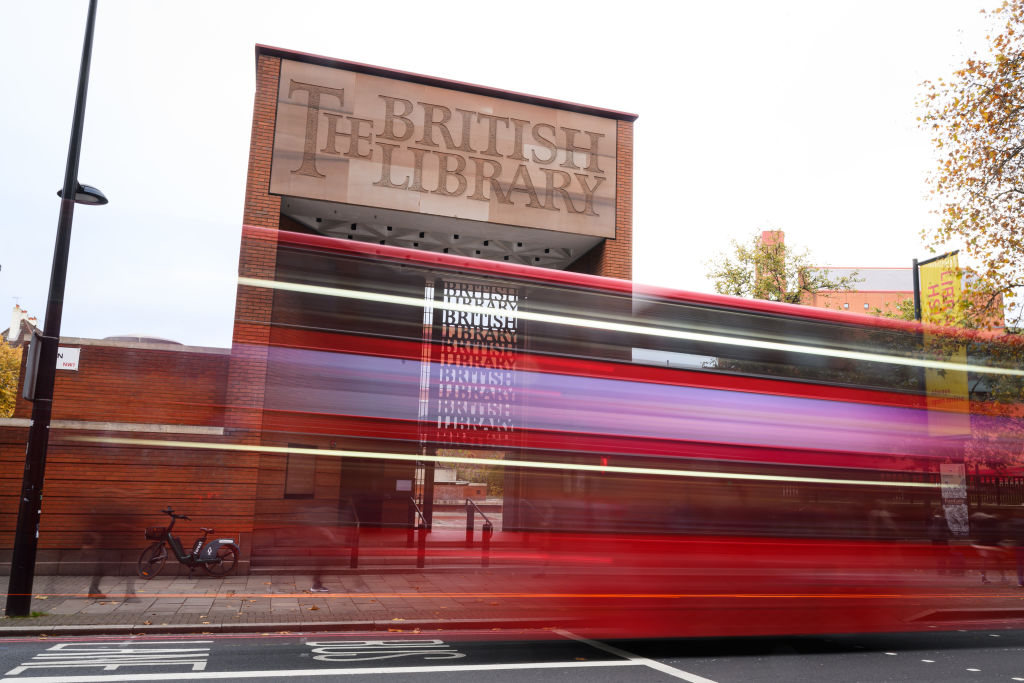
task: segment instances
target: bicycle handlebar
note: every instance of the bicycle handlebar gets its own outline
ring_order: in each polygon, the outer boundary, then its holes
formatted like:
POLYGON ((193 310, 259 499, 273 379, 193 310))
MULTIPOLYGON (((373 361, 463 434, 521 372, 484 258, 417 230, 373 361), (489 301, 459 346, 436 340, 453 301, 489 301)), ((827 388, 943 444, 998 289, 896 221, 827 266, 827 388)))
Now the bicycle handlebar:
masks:
POLYGON ((179 515, 174 513, 173 509, 168 506, 162 511, 172 517, 172 519, 180 519, 190 521, 192 521, 191 518, 186 515, 179 515))

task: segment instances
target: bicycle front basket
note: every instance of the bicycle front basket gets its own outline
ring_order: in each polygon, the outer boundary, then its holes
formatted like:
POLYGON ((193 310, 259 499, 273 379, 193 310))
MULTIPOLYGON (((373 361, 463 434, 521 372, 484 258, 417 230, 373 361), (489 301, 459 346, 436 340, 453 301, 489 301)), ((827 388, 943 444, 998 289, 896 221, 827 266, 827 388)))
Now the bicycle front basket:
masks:
POLYGON ((145 533, 146 538, 150 540, 163 540, 165 535, 166 527, 147 527, 145 533))

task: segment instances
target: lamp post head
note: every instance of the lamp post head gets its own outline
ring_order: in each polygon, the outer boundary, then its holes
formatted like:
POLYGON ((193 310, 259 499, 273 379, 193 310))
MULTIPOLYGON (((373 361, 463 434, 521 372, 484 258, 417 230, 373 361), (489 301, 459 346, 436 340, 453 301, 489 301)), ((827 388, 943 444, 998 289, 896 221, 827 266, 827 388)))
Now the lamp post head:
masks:
MULTIPOLYGON (((84 184, 78 183, 75 191, 74 202, 78 204, 89 205, 104 205, 108 203, 108 200, 102 192, 97 188, 84 184)), ((62 198, 63 190, 58 190, 57 195, 62 198)))

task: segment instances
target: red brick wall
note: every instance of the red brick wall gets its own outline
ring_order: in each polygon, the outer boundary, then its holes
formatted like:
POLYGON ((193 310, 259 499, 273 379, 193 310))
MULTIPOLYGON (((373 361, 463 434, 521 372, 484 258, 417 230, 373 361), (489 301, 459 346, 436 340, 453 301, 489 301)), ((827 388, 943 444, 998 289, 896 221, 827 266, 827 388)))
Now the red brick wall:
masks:
MULTIPOLYGON (((224 391, 227 370, 227 349, 205 350, 189 347, 159 346, 65 338, 60 342, 63 348, 80 348, 79 371, 57 370, 55 380, 52 419, 91 421, 223 426, 225 398, 224 391)), ((20 388, 14 418, 31 417, 32 404, 21 397, 20 388)))
POLYGON ((452 502, 452 501, 461 503, 467 499, 478 501, 486 500, 487 496, 487 483, 476 483, 474 484, 436 484, 434 491, 434 500, 439 501, 452 502))
MULTIPOLYGON (((90 573, 95 559, 83 546, 98 543, 112 551, 102 554, 108 572, 131 572, 142 549, 148 544, 142 532, 146 526, 164 525, 170 520, 159 512, 167 504, 196 520, 178 525, 188 543, 199 525, 212 526, 221 534, 239 539, 247 563, 257 465, 252 457, 225 451, 189 447, 176 442, 223 443, 219 432, 224 423, 225 391, 229 356, 227 350, 65 339, 61 346, 80 348, 79 371, 57 371, 52 422, 48 443, 37 569, 39 573, 90 573), (146 443, 117 443, 122 438, 146 443)), ((9 561, 29 428, 19 424, 31 415, 31 404, 19 399, 14 419, 0 424, 0 572, 9 561)))

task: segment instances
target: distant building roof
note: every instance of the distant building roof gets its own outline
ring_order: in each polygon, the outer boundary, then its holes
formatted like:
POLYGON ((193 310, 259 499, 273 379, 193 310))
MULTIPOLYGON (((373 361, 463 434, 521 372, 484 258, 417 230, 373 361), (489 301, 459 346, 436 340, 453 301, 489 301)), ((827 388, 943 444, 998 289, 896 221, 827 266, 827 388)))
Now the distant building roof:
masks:
POLYGON ((31 340, 33 331, 43 332, 38 326, 36 317, 28 315, 27 311, 16 304, 13 309, 11 323, 10 327, 2 332, 2 337, 3 341, 11 346, 17 347, 31 340))
POLYGON ((120 336, 109 336, 104 338, 104 341, 132 342, 141 343, 156 343, 182 345, 182 343, 177 341, 157 337, 138 335, 124 335, 120 336))
POLYGON ((856 275, 857 281, 853 286, 854 291, 878 291, 913 292, 913 273, 912 268, 878 268, 874 267, 854 268, 843 268, 829 267, 817 269, 824 272, 831 279, 837 279, 856 275))

